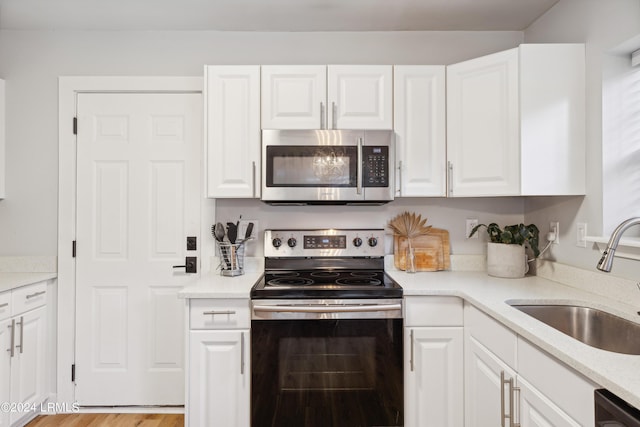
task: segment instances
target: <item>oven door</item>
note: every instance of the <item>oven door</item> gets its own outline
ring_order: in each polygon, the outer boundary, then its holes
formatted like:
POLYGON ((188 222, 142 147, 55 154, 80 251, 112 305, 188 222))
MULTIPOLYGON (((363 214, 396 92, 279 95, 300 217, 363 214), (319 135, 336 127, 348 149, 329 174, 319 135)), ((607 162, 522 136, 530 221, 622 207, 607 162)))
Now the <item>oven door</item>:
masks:
POLYGON ((403 426, 403 374, 402 315, 401 300, 307 301, 302 302, 253 300, 252 305, 252 344, 251 348, 252 378, 252 426, 299 426, 312 427, 349 426, 403 426))
POLYGON ((388 131, 332 130, 263 130, 262 135, 262 200, 269 203, 325 203, 379 201, 385 202, 393 199, 393 156, 391 145, 393 133, 388 131))

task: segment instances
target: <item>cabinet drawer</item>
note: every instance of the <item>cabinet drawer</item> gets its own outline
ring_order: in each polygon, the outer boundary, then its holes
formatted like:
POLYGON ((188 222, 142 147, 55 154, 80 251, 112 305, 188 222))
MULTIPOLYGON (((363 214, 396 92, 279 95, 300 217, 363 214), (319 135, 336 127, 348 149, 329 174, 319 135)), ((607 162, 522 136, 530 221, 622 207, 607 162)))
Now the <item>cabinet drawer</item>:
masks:
POLYGON ((11 317, 11 291, 7 291, 0 294, 0 320, 2 320, 11 317))
POLYGON ((456 297, 419 296, 415 297, 405 297, 405 326, 463 326, 463 304, 461 299, 456 297))
POLYGON ((491 317, 469 304, 465 304, 464 313, 465 335, 474 339, 492 352, 514 370, 516 366, 517 336, 514 332, 491 317))
POLYGON ((47 296, 46 294, 47 290, 47 282, 40 282, 38 283, 18 288, 17 288, 12 291, 12 314, 15 316, 38 307, 45 305, 47 296))
POLYGON ((234 329, 243 328, 245 329, 250 327, 250 315, 249 300, 245 299, 236 299, 230 300, 218 299, 191 299, 190 304, 190 329, 234 329))

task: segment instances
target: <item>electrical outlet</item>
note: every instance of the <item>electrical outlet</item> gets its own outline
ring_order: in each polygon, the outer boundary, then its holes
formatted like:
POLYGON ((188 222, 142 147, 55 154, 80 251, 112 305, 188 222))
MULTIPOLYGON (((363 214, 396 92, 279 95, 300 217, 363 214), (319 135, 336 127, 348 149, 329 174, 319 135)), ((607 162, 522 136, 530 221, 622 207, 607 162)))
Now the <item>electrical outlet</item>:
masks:
POLYGON ((555 237, 552 241, 553 244, 559 244, 560 242, 559 238, 560 236, 559 226, 559 222, 555 221, 557 222, 550 222, 549 231, 555 233, 555 237))
POLYGON ((586 248, 587 246, 586 238, 587 234, 587 223, 577 223, 576 234, 576 246, 586 248))
POLYGON ((478 219, 467 219, 466 222, 466 234, 465 236, 468 240, 468 238, 477 239, 479 233, 476 232, 472 237, 469 237, 470 234, 474 227, 478 226, 478 219))
POLYGON ((257 235, 258 228, 258 224, 259 225, 257 220, 242 220, 239 222, 238 233, 238 239, 244 239, 246 234, 247 228, 249 224, 249 223, 253 223, 253 228, 251 233, 250 238, 255 239, 257 235))

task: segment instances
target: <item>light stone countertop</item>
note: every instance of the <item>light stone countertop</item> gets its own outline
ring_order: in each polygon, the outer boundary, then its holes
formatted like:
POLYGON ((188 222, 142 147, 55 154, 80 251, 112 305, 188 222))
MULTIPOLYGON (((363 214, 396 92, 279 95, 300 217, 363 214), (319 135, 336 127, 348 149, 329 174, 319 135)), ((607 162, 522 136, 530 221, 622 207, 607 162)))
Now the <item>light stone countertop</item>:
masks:
MULTIPOLYGON (((532 276, 521 279, 503 279, 491 277, 484 272, 468 272, 446 271, 409 274, 402 271, 386 270, 403 287, 405 296, 458 296, 483 311, 518 334, 582 374, 598 385, 607 389, 640 409, 640 356, 618 354, 593 348, 577 341, 510 306, 506 301, 546 302, 575 304, 599 308, 636 322, 640 322, 637 312, 640 307, 635 307, 588 292, 540 277, 532 276)), ((249 298, 250 289, 260 277, 263 272, 257 271, 234 277, 224 277, 217 274, 206 275, 184 288, 179 294, 181 298, 249 298)))
POLYGON ((43 281, 52 279, 57 277, 57 273, 46 273, 38 272, 34 273, 30 272, 25 273, 9 272, 0 272, 0 292, 8 291, 17 288, 43 281))

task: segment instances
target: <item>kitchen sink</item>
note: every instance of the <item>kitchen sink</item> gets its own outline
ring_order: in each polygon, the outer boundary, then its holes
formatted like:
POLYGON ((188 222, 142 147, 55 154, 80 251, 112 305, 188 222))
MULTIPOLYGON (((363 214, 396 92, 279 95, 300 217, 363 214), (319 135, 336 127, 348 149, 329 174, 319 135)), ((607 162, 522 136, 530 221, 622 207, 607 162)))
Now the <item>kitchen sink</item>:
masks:
POLYGON ((511 306, 571 337, 593 347, 617 353, 636 355, 640 355, 640 325, 622 318, 598 309, 583 306, 563 305, 511 303, 511 306))

